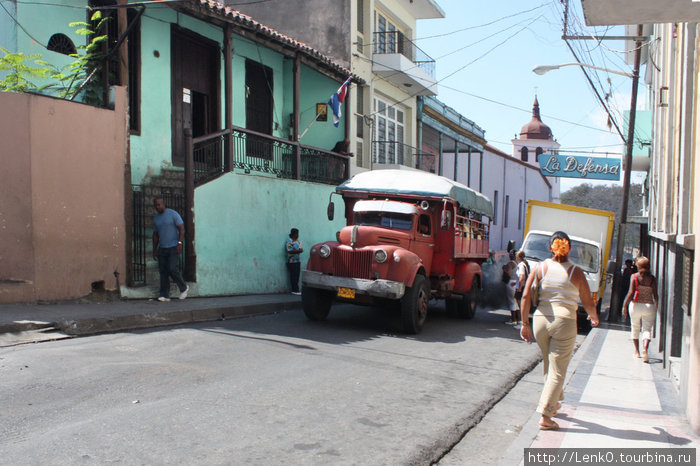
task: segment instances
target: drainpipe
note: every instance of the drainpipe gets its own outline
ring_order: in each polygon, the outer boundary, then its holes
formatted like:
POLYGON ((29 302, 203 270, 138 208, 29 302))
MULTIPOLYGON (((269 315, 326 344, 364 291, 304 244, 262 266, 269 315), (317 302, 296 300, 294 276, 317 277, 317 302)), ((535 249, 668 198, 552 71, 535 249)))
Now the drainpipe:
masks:
MULTIPOLYGON (((345 121, 344 130, 344 140, 350 142, 351 128, 351 115, 348 109, 350 100, 351 88, 348 84, 346 92, 346 98, 343 104, 344 106, 345 121)), ((346 156, 344 159, 344 179, 350 179, 350 157, 346 156)), ((347 147, 348 153, 351 153, 352 151, 350 147, 347 147)), ((359 98, 359 92, 358 95, 359 98)))
POLYGON ((415 168, 420 168, 418 160, 422 157, 422 130, 423 100, 423 96, 418 96, 417 101, 417 150, 416 159, 414 163, 415 168))
POLYGON ((454 178, 453 176, 454 181, 458 181, 458 142, 455 138, 454 158, 454 178))
POLYGON ((471 188, 471 146, 468 146, 468 165, 467 182, 467 186, 471 188))
MULTIPOLYGON (((230 23, 227 23, 224 29, 224 53, 225 81, 224 85, 225 103, 224 130, 230 131, 232 124, 232 36, 232 27, 230 23)), ((233 171, 234 164, 233 155, 232 134, 226 133, 224 143, 224 172, 233 171)))
POLYGON ((301 56, 297 51, 294 58, 293 69, 293 112, 292 139, 296 142, 295 147, 295 164, 296 168, 295 173, 295 179, 300 180, 301 168, 301 158, 299 140, 299 128, 300 106, 300 82, 301 56))
POLYGON ((188 127, 184 128, 185 138, 185 220, 185 279, 192 282, 196 281, 196 255, 194 249, 195 230, 194 213, 194 177, 193 146, 192 129, 188 127))
POLYGON ((480 157, 479 178, 479 192, 483 193, 483 161, 484 153, 482 150, 480 153, 480 157))
POLYGON ((443 174, 443 166, 442 162, 443 152, 443 134, 441 131, 439 134, 439 144, 438 165, 438 174, 442 176, 443 174))
MULTIPOLYGON (((128 286, 133 284, 133 258, 134 252, 132 248, 133 232, 133 195, 132 190, 130 154, 130 126, 126 132, 125 151, 124 184, 124 200, 125 236, 126 266, 125 282, 128 286)), ((127 92, 129 92, 128 83, 129 68, 128 67, 128 48, 126 44, 122 43, 119 49, 120 71, 120 83, 127 88, 127 92)), ((120 36, 125 34, 127 26, 127 14, 124 8, 118 9, 118 32, 120 36)), ((130 121, 129 116, 131 109, 127 113, 127 126, 130 121)), ((118 4, 126 4, 126 0, 119 0, 118 4)))

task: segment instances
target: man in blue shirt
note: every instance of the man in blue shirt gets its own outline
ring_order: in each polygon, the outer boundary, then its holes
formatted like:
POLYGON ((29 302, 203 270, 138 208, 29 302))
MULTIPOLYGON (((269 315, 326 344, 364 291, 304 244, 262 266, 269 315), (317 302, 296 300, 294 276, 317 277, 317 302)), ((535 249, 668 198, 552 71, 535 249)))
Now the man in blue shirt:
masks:
POLYGON ((298 239, 299 234, 299 230, 293 227, 288 238, 287 238, 285 246, 287 255, 286 265, 289 273, 292 291, 292 294, 297 295, 301 295, 298 284, 300 273, 300 253, 304 252, 301 247, 301 243, 298 239))
POLYGON ((163 198, 157 198, 154 202, 154 206, 157 212, 153 220, 153 258, 158 260, 160 279, 160 288, 158 301, 165 302, 169 301, 170 277, 175 281, 180 291, 179 299, 184 300, 187 296, 189 289, 178 268, 179 262, 179 255, 181 254, 184 236, 184 223, 180 215, 175 211, 166 207, 163 198))

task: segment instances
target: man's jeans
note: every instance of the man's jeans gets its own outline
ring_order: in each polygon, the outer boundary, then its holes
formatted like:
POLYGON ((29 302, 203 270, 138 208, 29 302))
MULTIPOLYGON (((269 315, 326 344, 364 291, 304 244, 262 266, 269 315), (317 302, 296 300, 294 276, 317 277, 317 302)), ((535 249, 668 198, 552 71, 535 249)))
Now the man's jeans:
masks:
POLYGON ((299 284, 300 268, 301 264, 299 262, 293 263, 288 262, 287 267, 289 274, 292 292, 299 292, 299 284))
POLYGON ((170 283, 169 279, 171 276, 182 293, 187 287, 187 286, 179 270, 179 256, 176 251, 176 247, 170 248, 158 248, 158 261, 160 276, 160 287, 159 296, 169 298, 170 283))

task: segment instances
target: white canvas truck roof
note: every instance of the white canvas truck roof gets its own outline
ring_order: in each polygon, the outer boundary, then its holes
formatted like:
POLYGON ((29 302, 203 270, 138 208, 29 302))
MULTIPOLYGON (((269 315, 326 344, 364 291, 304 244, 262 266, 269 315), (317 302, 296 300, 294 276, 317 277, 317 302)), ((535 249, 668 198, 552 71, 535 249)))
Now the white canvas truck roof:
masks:
POLYGON ((387 212, 410 215, 415 214, 418 210, 415 206, 404 203, 382 200, 363 200, 355 203, 353 207, 353 212, 387 212))
POLYGON ((462 207, 489 218, 493 218, 493 207, 491 201, 484 195, 462 184, 444 177, 420 170, 402 169, 379 169, 360 173, 335 188, 338 193, 366 192, 434 199, 452 198, 462 207))

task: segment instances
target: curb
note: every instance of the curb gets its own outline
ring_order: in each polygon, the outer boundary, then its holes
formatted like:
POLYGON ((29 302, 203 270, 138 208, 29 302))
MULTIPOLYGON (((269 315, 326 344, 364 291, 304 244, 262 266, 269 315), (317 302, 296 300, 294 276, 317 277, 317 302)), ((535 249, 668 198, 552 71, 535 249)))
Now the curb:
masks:
POLYGON ((290 310, 301 309, 301 301, 273 303, 269 302, 258 304, 246 304, 189 310, 174 310, 161 312, 132 314, 110 317, 90 317, 75 319, 58 319, 52 322, 38 321, 20 321, 0 325, 0 334, 14 334, 33 330, 50 329, 72 336, 83 336, 114 332, 179 325, 203 322, 227 320, 258 315, 273 314, 290 310))

